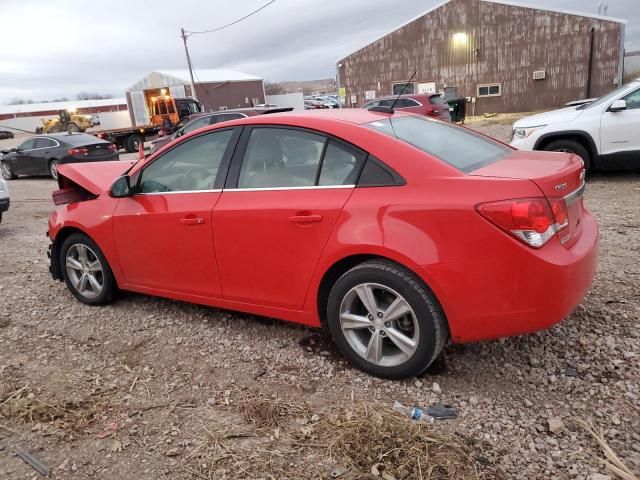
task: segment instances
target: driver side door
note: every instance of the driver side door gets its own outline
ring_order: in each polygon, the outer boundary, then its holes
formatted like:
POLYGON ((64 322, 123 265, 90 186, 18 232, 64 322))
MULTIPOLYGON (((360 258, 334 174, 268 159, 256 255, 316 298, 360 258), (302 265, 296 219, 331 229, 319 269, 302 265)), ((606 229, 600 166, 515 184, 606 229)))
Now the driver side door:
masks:
POLYGON ((119 199, 113 218, 114 238, 120 266, 126 286, 131 289, 150 293, 161 292, 169 296, 173 293, 199 298, 215 298, 222 295, 213 242, 212 212, 222 192, 217 186, 220 178, 224 179, 226 167, 232 154, 239 135, 239 129, 226 129, 202 134, 180 143, 157 158, 140 172, 135 195, 119 199))
POLYGON ((13 173, 17 175, 32 175, 38 173, 34 161, 33 153, 35 146, 36 138, 32 138, 27 140, 20 145, 15 152, 8 156, 9 158, 5 160, 9 165, 13 173))
POLYGON ((601 154, 615 156, 621 159, 623 163, 631 162, 635 165, 640 165, 640 131, 640 89, 635 90, 620 99, 626 101, 626 109, 621 111, 613 112, 608 108, 603 114, 601 120, 601 154))

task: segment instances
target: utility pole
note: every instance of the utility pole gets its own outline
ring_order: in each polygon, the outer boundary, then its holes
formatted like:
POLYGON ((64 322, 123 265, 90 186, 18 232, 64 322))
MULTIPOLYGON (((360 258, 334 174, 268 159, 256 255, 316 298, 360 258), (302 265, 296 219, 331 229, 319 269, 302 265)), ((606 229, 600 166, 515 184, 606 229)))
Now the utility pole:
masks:
POLYGON ((181 35, 180 35, 183 40, 185 51, 191 82, 191 95, 193 99, 198 100, 195 88, 195 85, 192 65, 187 45, 187 36, 184 28, 181 28, 181 35))

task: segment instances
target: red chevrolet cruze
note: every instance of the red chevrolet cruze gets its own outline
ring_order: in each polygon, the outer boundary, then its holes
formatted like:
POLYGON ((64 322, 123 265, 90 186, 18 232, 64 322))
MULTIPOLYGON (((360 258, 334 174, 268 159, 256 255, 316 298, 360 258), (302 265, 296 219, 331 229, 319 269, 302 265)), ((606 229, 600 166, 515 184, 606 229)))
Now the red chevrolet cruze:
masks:
POLYGON ((178 139, 137 163, 114 162, 60 165, 59 186, 53 197, 58 206, 49 219, 51 271, 82 302, 94 305, 110 302, 118 288, 328 328, 341 352, 357 367, 380 377, 403 378, 420 374, 438 356, 448 339, 457 343, 515 335, 550 327, 568 315, 582 299, 593 278, 596 265, 598 226, 583 204, 584 174, 581 158, 565 153, 521 152, 464 128, 410 114, 349 109, 268 115, 237 120, 199 129, 178 139))

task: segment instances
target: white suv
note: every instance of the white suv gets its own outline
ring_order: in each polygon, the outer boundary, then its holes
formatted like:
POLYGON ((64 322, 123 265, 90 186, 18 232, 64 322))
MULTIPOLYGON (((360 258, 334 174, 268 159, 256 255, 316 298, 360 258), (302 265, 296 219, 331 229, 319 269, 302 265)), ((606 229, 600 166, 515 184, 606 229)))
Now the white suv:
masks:
POLYGON ((0 223, 2 220, 2 216, 3 212, 7 211, 9 207, 10 202, 9 198, 9 194, 6 183, 1 177, 0 179, 0 223))
POLYGON ((579 155, 584 161, 586 168, 605 169, 627 169, 640 168, 640 78, 620 88, 587 104, 565 108, 523 118, 514 123, 511 146, 523 150, 541 150, 570 152, 579 155))

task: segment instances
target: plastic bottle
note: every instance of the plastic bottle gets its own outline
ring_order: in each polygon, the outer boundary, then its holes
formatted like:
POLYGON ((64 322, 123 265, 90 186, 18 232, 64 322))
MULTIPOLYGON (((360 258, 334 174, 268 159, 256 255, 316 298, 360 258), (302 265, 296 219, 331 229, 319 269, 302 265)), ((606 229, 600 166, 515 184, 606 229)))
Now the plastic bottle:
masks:
POLYGON ((424 410, 416 406, 412 407, 404 405, 397 401, 395 401, 393 407, 394 411, 416 422, 429 424, 434 422, 434 418, 426 413, 424 410))

